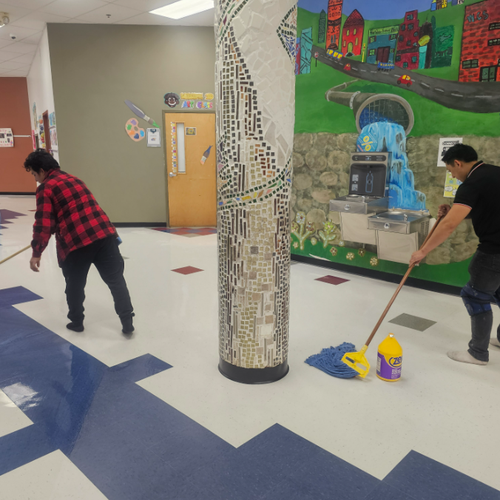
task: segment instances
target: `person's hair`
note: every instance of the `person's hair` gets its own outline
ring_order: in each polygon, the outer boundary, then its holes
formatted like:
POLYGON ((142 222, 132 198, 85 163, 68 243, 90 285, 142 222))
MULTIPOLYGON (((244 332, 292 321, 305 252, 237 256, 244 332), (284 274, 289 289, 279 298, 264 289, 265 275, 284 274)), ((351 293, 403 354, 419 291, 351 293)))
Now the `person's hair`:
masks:
POLYGON ((24 163, 24 167, 28 172, 31 170, 38 174, 42 170, 46 172, 55 169, 59 169, 60 167, 58 163, 49 152, 44 149, 38 149, 33 152, 29 154, 24 163))
POLYGON ((455 160, 462 161, 467 163, 477 161, 478 157, 477 152, 470 146, 462 144, 456 144, 448 149, 443 156, 442 159, 443 162, 448 165, 452 165, 455 160))

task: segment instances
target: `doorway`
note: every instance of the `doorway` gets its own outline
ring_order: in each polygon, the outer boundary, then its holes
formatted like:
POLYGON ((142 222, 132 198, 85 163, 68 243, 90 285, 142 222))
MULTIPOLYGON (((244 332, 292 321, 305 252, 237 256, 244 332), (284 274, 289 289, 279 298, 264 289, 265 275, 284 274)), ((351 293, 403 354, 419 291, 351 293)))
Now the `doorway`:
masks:
POLYGON ((390 51, 390 47, 388 46, 386 47, 379 47, 377 50, 377 54, 376 58, 377 62, 387 63, 389 60, 390 51))
POLYGON ((51 152, 52 147, 50 135, 50 126, 49 121, 48 110, 42 114, 43 120, 44 137, 45 141, 45 149, 49 152, 51 152))
POLYGON ((216 227, 216 150, 215 113, 209 112, 195 113, 191 112, 183 113, 164 112, 164 121, 167 181, 167 227, 216 227))

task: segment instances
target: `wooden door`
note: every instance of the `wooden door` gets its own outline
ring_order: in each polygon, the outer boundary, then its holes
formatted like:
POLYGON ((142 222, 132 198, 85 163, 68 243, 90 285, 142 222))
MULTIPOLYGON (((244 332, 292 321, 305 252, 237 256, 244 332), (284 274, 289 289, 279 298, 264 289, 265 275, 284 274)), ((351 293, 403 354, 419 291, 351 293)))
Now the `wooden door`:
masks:
POLYGON ((191 113, 164 113, 167 179, 167 194, 168 206, 167 221, 169 227, 189 227, 216 226, 216 156, 215 113, 191 113), (210 149, 210 153, 204 161, 205 153, 210 149))
POLYGON ((386 63, 389 61, 390 47, 379 47, 377 50, 377 61, 379 62, 386 63))

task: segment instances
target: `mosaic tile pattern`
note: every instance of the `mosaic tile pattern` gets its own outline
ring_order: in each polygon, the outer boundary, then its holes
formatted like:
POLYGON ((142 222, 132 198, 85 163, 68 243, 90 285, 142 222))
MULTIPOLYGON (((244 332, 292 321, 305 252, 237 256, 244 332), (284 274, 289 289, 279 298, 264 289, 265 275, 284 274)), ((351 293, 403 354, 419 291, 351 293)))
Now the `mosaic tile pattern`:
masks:
POLYGON ((294 0, 217 0, 216 5, 216 19, 217 53, 216 57, 218 210, 219 276, 219 351, 222 359, 238 367, 251 368, 274 367, 286 362, 288 347, 290 260, 290 231, 289 208, 291 189, 294 110, 294 76, 296 49, 296 8, 294 0))

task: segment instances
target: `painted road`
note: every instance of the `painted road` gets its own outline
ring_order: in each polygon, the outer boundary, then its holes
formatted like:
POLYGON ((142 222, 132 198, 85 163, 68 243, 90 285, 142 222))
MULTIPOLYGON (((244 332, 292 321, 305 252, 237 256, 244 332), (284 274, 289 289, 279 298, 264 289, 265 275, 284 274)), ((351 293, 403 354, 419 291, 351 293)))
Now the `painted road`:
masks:
POLYGON ((452 109, 477 113, 487 113, 500 112, 500 82, 456 82, 427 76, 397 67, 389 72, 378 71, 376 66, 366 63, 345 58, 338 60, 327 55, 325 49, 313 45, 312 54, 318 53, 318 61, 355 78, 402 87, 397 82, 400 77, 404 75, 410 76, 413 82, 410 88, 403 84, 404 88, 421 96, 452 109), (345 65, 349 63, 351 67, 350 71, 345 69, 345 65))

